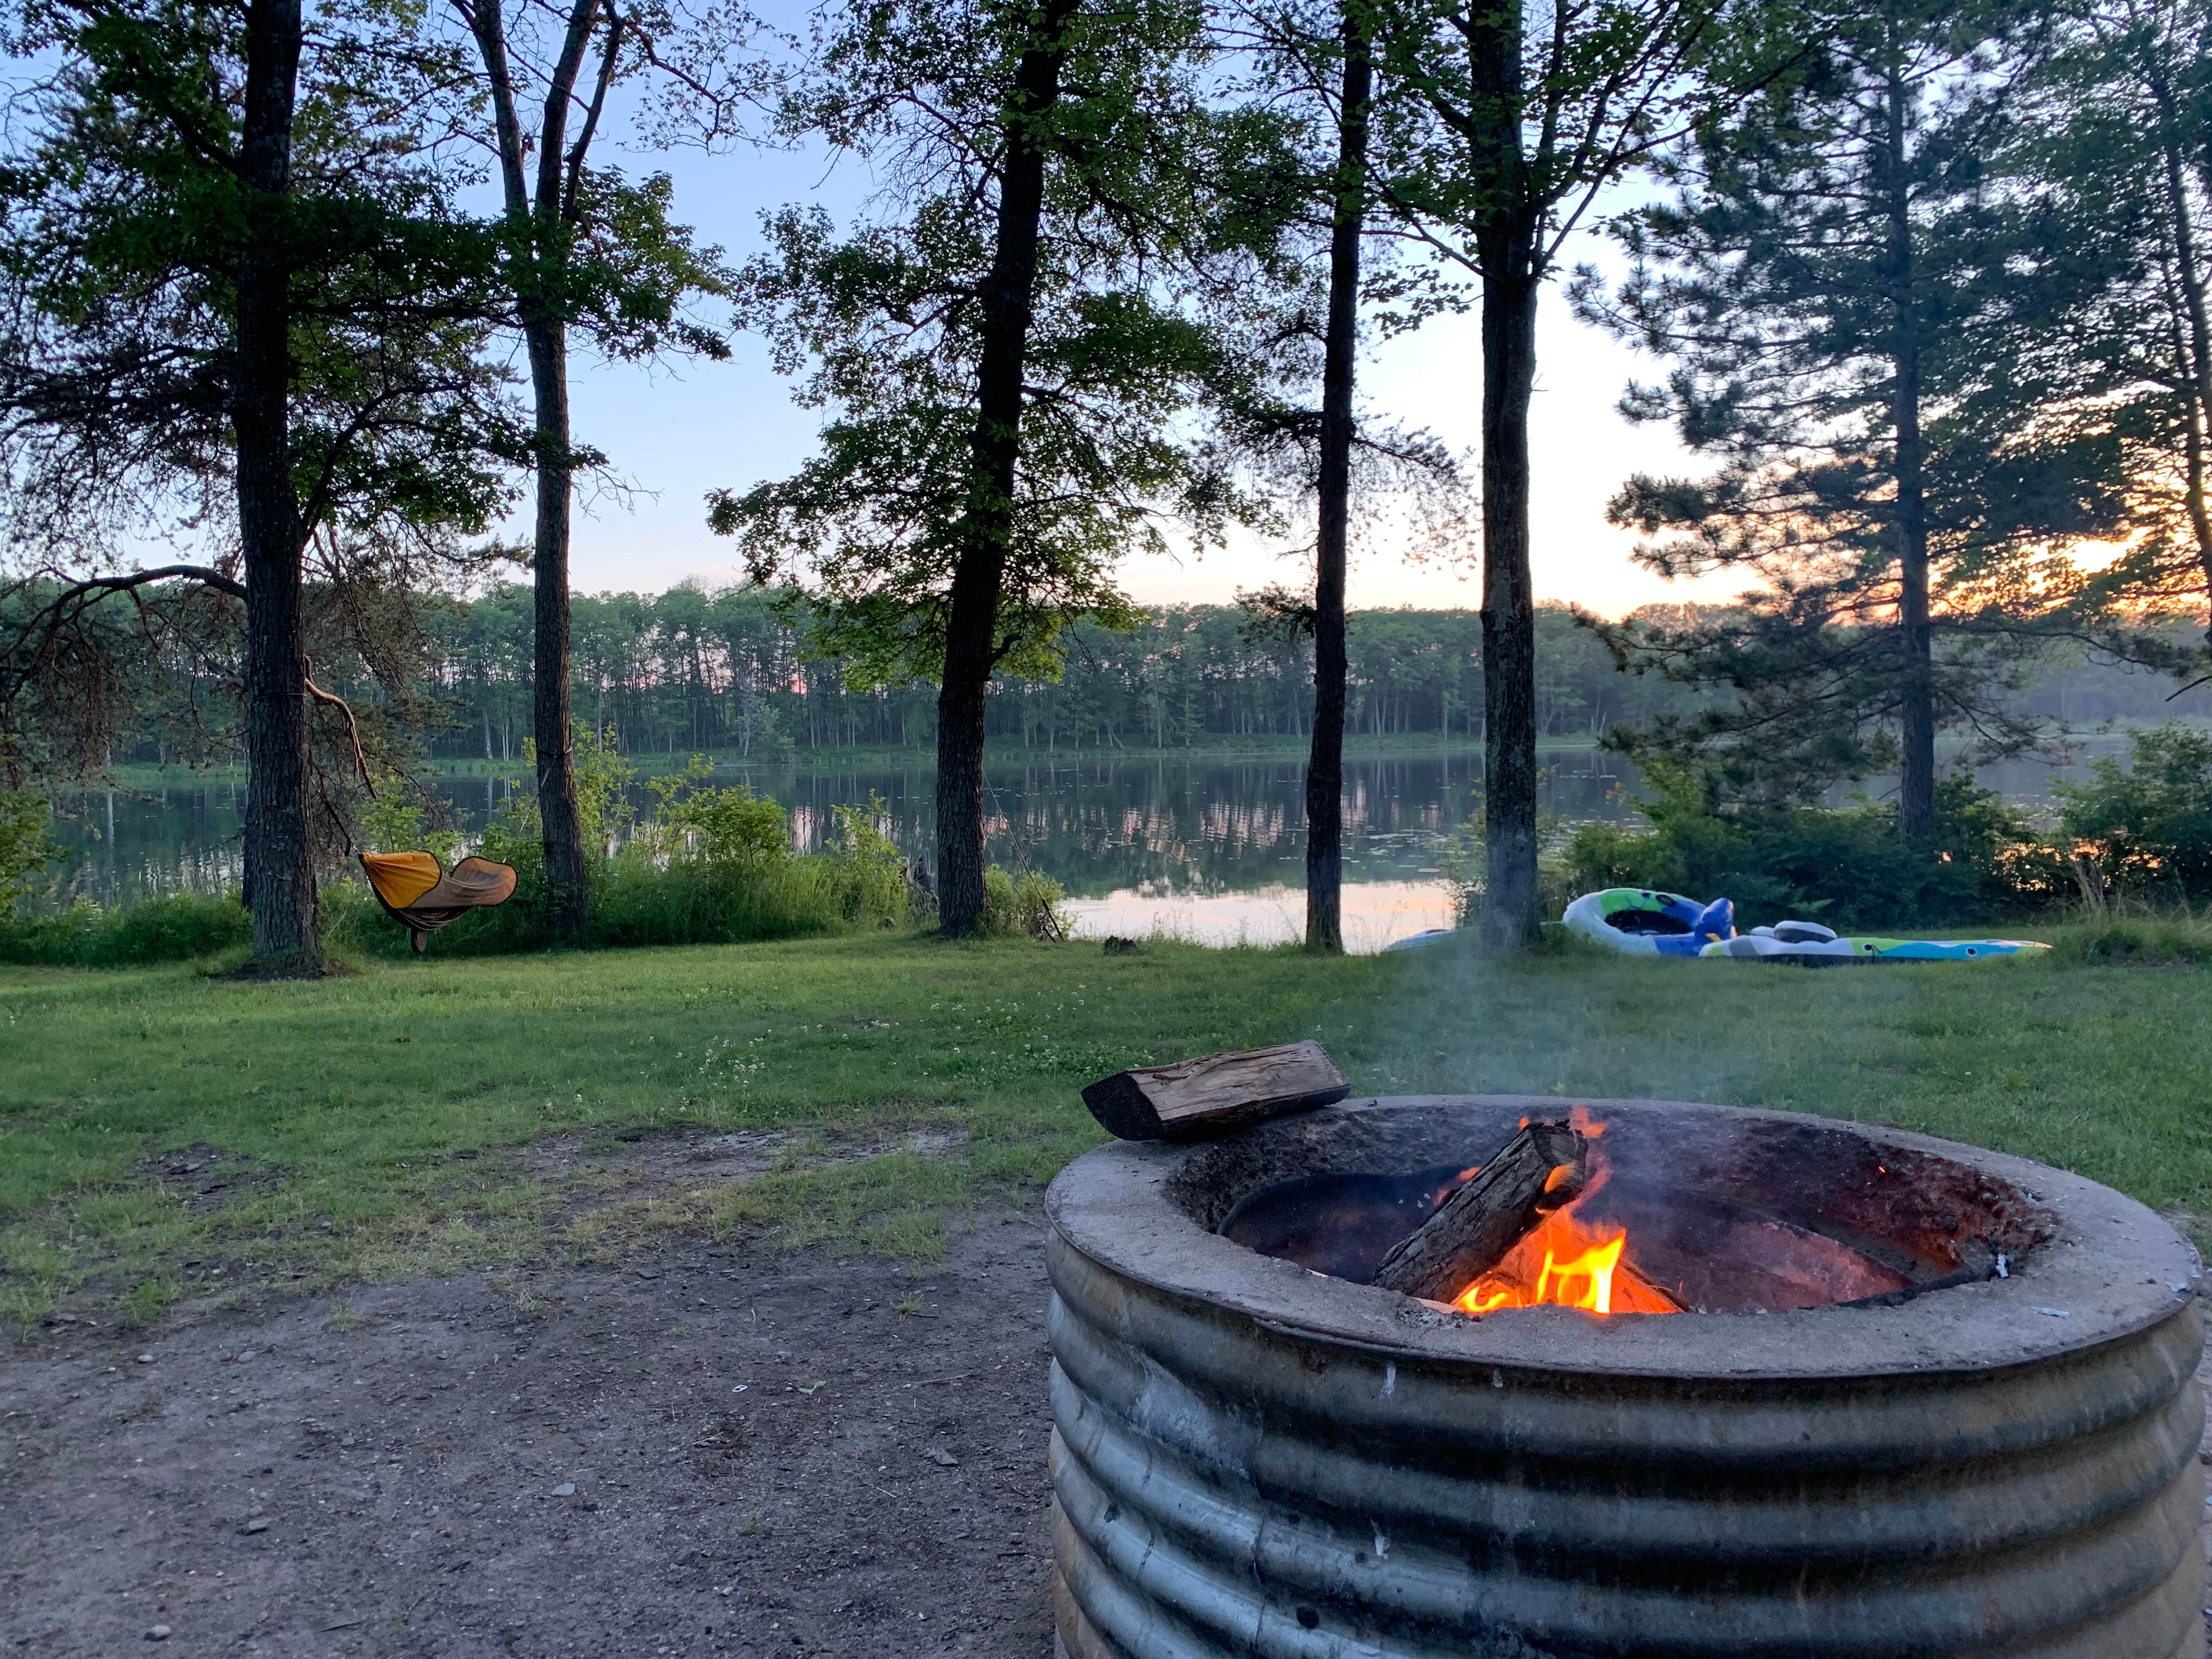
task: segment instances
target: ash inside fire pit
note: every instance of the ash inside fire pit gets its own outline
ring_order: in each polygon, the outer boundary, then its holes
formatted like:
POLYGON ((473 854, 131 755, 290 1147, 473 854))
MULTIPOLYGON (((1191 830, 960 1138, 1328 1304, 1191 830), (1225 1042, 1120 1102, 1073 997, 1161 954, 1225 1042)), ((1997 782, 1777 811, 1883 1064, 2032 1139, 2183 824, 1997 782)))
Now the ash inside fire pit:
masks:
MULTIPOLYGON (((1940 1157, 1883 1153, 1852 1133, 1750 1121, 1703 1146, 1588 1117, 1593 1176, 1579 1198, 1533 1224, 1495 1273, 1462 1287, 1455 1306, 1472 1315, 1546 1302, 1606 1312, 1763 1313, 1865 1303, 1887 1304, 1935 1289, 2008 1275, 2049 1234, 2033 1201, 2002 1182, 1940 1157), (1579 1264, 1595 1256, 1613 1279, 1605 1306, 1579 1264)), ((1386 1255, 1435 1215, 1497 1149, 1469 1146, 1468 1167, 1445 1163, 1404 1171, 1340 1171, 1261 1182, 1234 1199, 1216 1231, 1247 1248, 1355 1283, 1371 1283, 1386 1255)))

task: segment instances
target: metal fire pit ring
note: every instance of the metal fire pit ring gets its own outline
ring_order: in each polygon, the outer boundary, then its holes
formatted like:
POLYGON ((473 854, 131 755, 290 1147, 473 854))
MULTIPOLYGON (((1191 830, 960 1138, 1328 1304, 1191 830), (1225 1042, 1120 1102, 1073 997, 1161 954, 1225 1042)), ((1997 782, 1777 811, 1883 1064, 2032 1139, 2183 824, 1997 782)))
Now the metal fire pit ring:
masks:
POLYGON ((1115 1143, 1074 1161, 1048 1193, 1057 1631, 1065 1659, 1631 1659, 1718 1655, 1767 1659, 2194 1659, 2204 1652, 2196 1253, 2150 1210, 2091 1182, 2023 1160, 1925 1137, 1804 1116, 1678 1103, 1592 1101, 1616 1160, 1662 1147, 1692 1176, 1771 1154, 1826 1160, 1839 1191, 1869 1166, 1928 1177, 1975 1220, 2037 1237, 2008 1278, 1936 1291, 1895 1306, 1602 1319, 1550 1307, 1469 1320, 1244 1249, 1211 1231, 1242 1194, 1294 1175, 1416 1169, 1500 1144, 1525 1113, 1557 1115, 1569 1102, 1517 1096, 1370 1100, 1273 1121, 1214 1143, 1115 1143))

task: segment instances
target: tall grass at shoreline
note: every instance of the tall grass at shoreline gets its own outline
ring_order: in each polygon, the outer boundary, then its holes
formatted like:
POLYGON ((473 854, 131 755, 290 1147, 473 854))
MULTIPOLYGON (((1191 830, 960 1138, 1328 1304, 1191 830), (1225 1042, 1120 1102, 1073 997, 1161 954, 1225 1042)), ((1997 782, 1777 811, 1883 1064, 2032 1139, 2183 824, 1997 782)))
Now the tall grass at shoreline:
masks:
MULTIPOLYGON (((794 851, 787 809, 741 787, 715 787, 711 761, 696 756, 682 771, 645 781, 655 805, 641 816, 626 797, 635 775, 626 762, 586 733, 579 741, 579 805, 590 871, 588 921, 577 945, 587 949, 740 944, 910 927, 928 909, 929 896, 911 884, 903 854, 884 828, 882 801, 836 806, 829 844, 814 854, 794 851)), ((87 901, 46 914, 0 907, 0 963, 99 968, 240 957, 250 940, 251 920, 235 896, 185 893, 112 909, 87 901)), ((471 850, 516 869, 516 892, 504 905, 466 913, 435 935, 440 956, 505 955, 544 950, 554 943, 536 803, 520 797, 471 850)), ((356 869, 322 891, 325 942, 338 957, 398 957, 410 953, 408 933, 388 917, 356 869)), ((981 929, 988 936, 1059 937, 1066 931, 1059 885, 1036 872, 1014 872, 989 869, 981 929)), ((378 802, 363 813, 359 833, 382 851, 424 848, 449 861, 465 850, 459 836, 428 829, 420 807, 378 802)))
POLYGON ((251 918, 235 896, 185 892, 169 895, 126 907, 103 907, 86 900, 57 913, 0 915, 0 963, 52 967, 110 968, 212 958, 242 951, 250 939, 251 918))

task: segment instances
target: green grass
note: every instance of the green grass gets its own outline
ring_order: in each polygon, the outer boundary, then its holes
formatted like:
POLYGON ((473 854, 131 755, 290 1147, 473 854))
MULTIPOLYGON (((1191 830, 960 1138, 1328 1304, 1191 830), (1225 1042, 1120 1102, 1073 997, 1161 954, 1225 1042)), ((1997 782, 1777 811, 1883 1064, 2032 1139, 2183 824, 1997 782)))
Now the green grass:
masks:
POLYGON ((939 1248, 940 1218, 986 1195, 1027 1193, 1099 1137, 1076 1095, 1083 1082, 1127 1064, 1316 1035, 1363 1091, 1493 1091, 1695 1098, 1828 1113, 1960 1138, 2080 1170, 2159 1206, 2212 1212, 2212 1063, 2199 1036, 2212 979, 2203 969, 2055 961, 1806 970, 1558 954, 1491 964, 1451 947, 1351 961, 1157 944, 1133 958, 1028 942, 953 947, 902 933, 758 945, 397 963, 315 984, 221 983, 185 967, 127 970, 0 969, 0 1310, 19 1319, 92 1304, 149 1322, 180 1297, 501 1266, 560 1253, 617 1257, 663 1231, 759 1229, 912 1259, 939 1248), (685 1125, 796 1131, 777 1167, 749 1183, 626 1185, 620 1158, 580 1156, 553 1170, 530 1149, 556 1131, 604 1149, 685 1125), (894 1145, 912 1130, 937 1131, 932 1149, 825 1159, 813 1146, 894 1145), (192 1199, 210 1177, 229 1182, 217 1203, 192 1199))
POLYGON ((2201 915, 2191 908, 2138 909, 2119 908, 2082 913, 2079 921, 2056 934, 2056 950, 2062 961, 2071 963, 2132 963, 2148 965, 2212 964, 2212 915, 2201 915))

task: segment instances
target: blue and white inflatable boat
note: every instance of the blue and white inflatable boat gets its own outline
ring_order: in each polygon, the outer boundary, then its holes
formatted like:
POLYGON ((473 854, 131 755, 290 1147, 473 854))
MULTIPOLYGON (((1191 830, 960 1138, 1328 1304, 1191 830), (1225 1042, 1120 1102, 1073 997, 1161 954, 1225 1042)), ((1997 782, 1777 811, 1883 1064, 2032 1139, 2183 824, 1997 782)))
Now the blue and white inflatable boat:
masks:
POLYGON ((2038 942, 2010 939, 1923 940, 1875 936, 1842 937, 1818 922, 1787 921, 1737 933, 1731 900, 1723 897, 1703 905, 1680 896, 1653 890, 1620 888, 1585 894, 1567 905, 1562 921, 1570 930, 1624 953, 1784 961, 1814 965, 1846 962, 1963 961, 2014 956, 2048 949, 2038 942))

